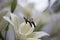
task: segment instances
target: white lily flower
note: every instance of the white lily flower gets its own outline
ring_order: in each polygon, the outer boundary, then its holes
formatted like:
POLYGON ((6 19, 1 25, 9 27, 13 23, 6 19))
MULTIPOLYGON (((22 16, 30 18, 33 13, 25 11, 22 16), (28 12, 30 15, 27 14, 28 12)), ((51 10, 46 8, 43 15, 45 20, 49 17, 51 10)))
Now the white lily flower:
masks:
POLYGON ((5 16, 3 18, 9 22, 11 24, 12 24, 16 34, 17 35, 20 37, 20 40, 41 40, 38 38, 40 38, 47 35, 49 36, 49 34, 45 32, 41 31, 42 32, 38 31, 40 32, 34 32, 35 27, 34 26, 33 24, 32 27, 31 27, 28 22, 27 24, 24 22, 21 23, 20 18, 14 14, 10 13, 11 19, 9 17, 5 16))
POLYGON ((28 8, 23 7, 20 5, 16 6, 18 7, 18 10, 20 10, 19 14, 16 14, 20 16, 21 14, 25 15, 21 17, 23 18, 24 17, 33 18, 33 20, 35 24, 37 26, 36 29, 37 27, 36 31, 39 27, 39 29, 43 27, 44 26, 39 26, 42 25, 47 24, 49 22, 50 18, 48 10, 48 8, 43 12, 39 12, 35 10, 32 11, 28 10, 26 9, 28 8), (21 13, 20 14, 20 12, 21 12, 21 13))

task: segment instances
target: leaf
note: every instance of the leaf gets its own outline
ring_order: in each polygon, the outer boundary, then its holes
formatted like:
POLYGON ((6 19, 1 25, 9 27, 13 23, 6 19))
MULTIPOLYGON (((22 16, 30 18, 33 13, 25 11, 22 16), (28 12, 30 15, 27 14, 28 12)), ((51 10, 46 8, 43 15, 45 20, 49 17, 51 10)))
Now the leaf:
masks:
POLYGON ((56 5, 55 12, 59 12, 60 10, 60 5, 58 5, 57 7, 56 5))
POLYGON ((4 10, 0 12, 0 30, 3 30, 1 29, 7 26, 7 22, 3 19, 3 16, 7 15, 8 10, 7 12, 7 10, 4 10))
POLYGON ((0 39, 3 40, 5 39, 3 37, 0 30, 0 39))
POLYGON ((2 10, 4 11, 0 11, 0 23, 2 20, 4 15, 5 16, 6 15, 8 11, 6 10, 2 10))
POLYGON ((13 13, 15 9, 17 4, 17 0, 13 0, 11 6, 11 12, 13 13))
POLYGON ((9 22, 7 26, 5 29, 5 31, 8 31, 9 27, 9 22))
POLYGON ((57 32, 52 34, 49 36, 54 37, 60 34, 60 32, 57 32))

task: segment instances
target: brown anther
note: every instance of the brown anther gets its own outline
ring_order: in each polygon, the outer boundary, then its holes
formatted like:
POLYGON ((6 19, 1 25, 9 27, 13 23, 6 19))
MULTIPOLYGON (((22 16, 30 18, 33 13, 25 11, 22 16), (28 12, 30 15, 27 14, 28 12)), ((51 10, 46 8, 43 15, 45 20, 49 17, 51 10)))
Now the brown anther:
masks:
POLYGON ((27 25, 27 21, 29 23, 32 28, 32 23, 34 26, 35 27, 36 27, 35 22, 34 24, 33 18, 31 18, 29 19, 24 17, 26 23, 27 25))

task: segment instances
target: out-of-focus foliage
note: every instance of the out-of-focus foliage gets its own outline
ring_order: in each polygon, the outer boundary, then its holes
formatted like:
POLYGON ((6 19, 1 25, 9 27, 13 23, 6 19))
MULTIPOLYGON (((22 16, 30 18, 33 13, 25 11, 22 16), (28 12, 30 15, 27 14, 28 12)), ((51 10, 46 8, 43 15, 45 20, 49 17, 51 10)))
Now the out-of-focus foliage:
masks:
POLYGON ((6 10, 2 10, 0 13, 0 31, 2 27, 6 26, 7 22, 3 19, 3 15, 4 17, 6 15, 8 11, 6 10))
POLYGON ((11 12, 13 13, 17 5, 17 0, 13 0, 11 4, 11 12))
POLYGON ((6 7, 10 6, 12 1, 13 0, 0 0, 0 10, 4 9, 6 7))
POLYGON ((60 12, 60 3, 57 7, 56 5, 55 12, 60 12))
POLYGON ((0 33, 0 40, 4 40, 4 36, 3 38, 1 31, 0 33))
POLYGON ((53 11, 56 13, 60 12, 60 0, 57 1, 56 0, 52 6, 51 6, 53 11))

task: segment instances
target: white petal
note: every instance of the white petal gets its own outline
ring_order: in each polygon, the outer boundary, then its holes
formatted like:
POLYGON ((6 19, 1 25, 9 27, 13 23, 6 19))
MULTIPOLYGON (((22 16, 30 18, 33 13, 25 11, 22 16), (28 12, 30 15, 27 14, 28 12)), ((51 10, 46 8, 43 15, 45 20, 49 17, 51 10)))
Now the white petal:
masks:
POLYGON ((27 38, 27 40, 40 40, 42 39, 32 38, 27 38))
POLYGON ((21 25, 20 24, 20 18, 14 14, 10 13, 12 22, 17 26, 21 25))
POLYGON ((19 27, 20 27, 20 29, 24 28, 26 24, 24 21, 23 23, 21 23, 19 27))
POLYGON ((35 37, 40 38, 44 36, 49 36, 49 34, 45 32, 41 31, 39 32, 34 32, 35 36, 35 37))
POLYGON ((25 40, 26 38, 27 37, 20 32, 19 35, 21 40, 25 40))
POLYGON ((42 32, 34 32, 27 37, 38 38, 40 38, 47 35, 48 37, 49 35, 49 34, 45 32, 41 31, 42 32))
POLYGON ((24 22, 20 24, 18 32, 21 34, 25 35, 25 31, 27 31, 26 28, 26 23, 24 22))
POLYGON ((7 21, 14 26, 14 25, 10 19, 8 17, 4 16, 3 18, 7 21))
POLYGON ((19 28, 19 32, 20 32, 25 35, 27 36, 27 35, 31 34, 34 30, 34 26, 31 27, 29 23, 26 24, 24 21, 20 26, 19 28))
POLYGON ((33 25, 32 25, 31 29, 25 34, 27 35, 31 34, 34 30, 35 29, 33 25))
POLYGON ((18 30, 18 33, 23 35, 22 30, 22 29, 25 25, 25 23, 21 23, 18 30))

